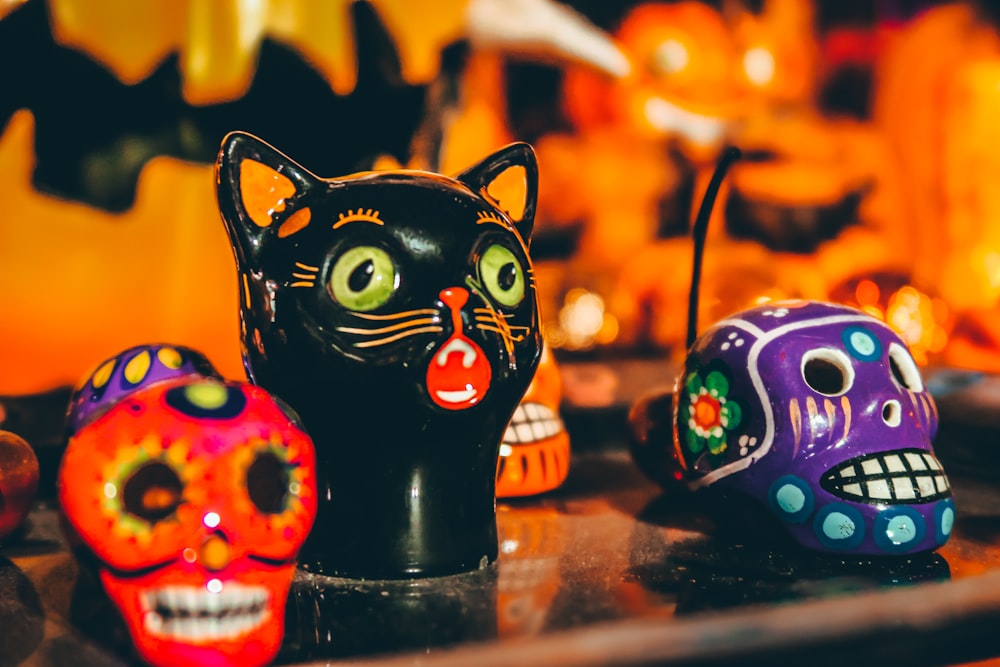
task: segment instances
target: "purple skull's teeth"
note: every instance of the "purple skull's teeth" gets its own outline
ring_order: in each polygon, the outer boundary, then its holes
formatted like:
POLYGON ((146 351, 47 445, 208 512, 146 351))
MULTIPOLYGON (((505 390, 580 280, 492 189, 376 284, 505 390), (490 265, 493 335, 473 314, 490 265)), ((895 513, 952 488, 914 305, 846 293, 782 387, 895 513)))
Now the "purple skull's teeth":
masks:
POLYGON ((828 470, 820 480, 821 486, 830 493, 846 500, 871 504, 916 504, 934 501, 951 495, 950 486, 941 465, 931 452, 919 449, 903 449, 857 457, 828 470))

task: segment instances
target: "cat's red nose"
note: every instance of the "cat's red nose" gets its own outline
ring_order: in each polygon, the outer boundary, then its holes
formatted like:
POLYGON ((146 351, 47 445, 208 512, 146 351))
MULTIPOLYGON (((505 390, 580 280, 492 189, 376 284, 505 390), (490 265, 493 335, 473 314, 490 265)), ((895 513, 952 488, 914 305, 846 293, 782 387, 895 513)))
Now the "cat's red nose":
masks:
POLYGON ((492 371, 489 361, 481 347, 463 334, 462 308, 469 300, 469 291, 461 287, 451 287, 441 291, 438 296, 450 311, 454 331, 445 343, 439 347, 427 369, 426 386, 433 401, 444 409, 461 410, 477 404, 490 388, 492 371))
POLYGON ((468 291, 464 288, 458 287, 452 287, 444 289, 440 292, 439 296, 442 302, 450 308, 454 312, 461 308, 468 301, 469 295, 468 291))

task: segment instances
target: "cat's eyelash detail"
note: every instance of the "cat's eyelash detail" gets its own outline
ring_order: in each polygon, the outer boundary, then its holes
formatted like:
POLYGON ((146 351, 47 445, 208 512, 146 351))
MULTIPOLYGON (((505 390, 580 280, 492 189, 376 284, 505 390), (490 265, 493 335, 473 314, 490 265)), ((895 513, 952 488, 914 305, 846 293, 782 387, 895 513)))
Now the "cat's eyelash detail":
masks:
POLYGON ((368 338, 352 343, 357 348, 368 348, 386 345, 413 336, 424 333, 441 333, 444 329, 440 324, 440 313, 435 309, 416 309, 385 315, 378 315, 366 313, 351 313, 356 317, 376 322, 399 320, 403 321, 371 329, 360 327, 336 327, 337 331, 343 333, 364 336, 368 338), (371 337, 387 334, 379 338, 371 337))
POLYGON ((290 287, 310 287, 314 286, 316 278, 318 274, 319 268, 296 261, 294 266, 304 272, 297 272, 293 271, 291 275, 301 280, 290 283, 290 287))
POLYGON ((356 210, 350 209, 345 213, 339 214, 338 220, 333 224, 332 229, 337 229, 349 223, 359 221, 373 223, 379 225, 384 225, 384 221, 379 218, 379 211, 374 209, 362 209, 360 208, 356 210))
POLYGON ((506 229, 508 227, 508 223, 500 216, 496 212, 490 211, 483 211, 478 214, 476 224, 488 224, 486 223, 498 224, 506 229))

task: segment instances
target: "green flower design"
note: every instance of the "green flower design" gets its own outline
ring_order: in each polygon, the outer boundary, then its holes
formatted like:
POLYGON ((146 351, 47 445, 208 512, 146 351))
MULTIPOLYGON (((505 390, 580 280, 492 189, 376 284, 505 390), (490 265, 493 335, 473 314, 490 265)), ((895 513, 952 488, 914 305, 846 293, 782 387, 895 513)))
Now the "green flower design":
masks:
POLYGON ((737 402, 727 399, 729 384, 725 376, 717 371, 710 371, 703 380, 698 372, 693 372, 686 376, 680 416, 687 418, 687 429, 685 433, 685 440, 688 450, 696 455, 706 449, 713 457, 721 454, 727 449, 727 432, 737 427, 741 423, 742 413, 737 402))

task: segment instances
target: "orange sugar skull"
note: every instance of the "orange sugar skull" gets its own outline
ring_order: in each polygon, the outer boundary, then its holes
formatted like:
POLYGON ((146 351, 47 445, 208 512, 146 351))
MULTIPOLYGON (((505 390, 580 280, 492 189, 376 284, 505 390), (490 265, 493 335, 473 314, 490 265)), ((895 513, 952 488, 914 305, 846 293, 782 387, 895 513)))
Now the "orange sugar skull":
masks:
POLYGON ((562 395, 559 371, 554 358, 547 348, 543 348, 541 359, 533 379, 507 427, 501 444, 497 472, 496 496, 501 497, 529 496, 552 490, 564 481, 568 473, 570 458, 570 444, 569 435, 559 414, 559 407, 562 395))
POLYGON ((283 636, 284 610, 298 551, 314 522, 316 507, 315 456, 312 442, 283 407, 260 387, 192 376, 155 383, 118 400, 112 407, 72 433, 59 473, 59 494, 71 542, 90 555, 108 597, 119 609, 140 657, 155 666, 224 665, 264 665, 275 657, 283 636))

